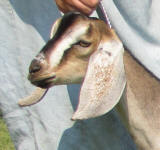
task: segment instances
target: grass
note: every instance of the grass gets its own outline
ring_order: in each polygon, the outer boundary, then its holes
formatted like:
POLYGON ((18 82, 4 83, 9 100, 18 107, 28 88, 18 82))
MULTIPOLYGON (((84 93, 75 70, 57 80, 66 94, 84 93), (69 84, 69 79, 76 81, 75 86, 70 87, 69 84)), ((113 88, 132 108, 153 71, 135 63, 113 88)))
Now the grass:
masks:
POLYGON ((8 130, 4 121, 2 118, 1 113, 0 114, 0 150, 15 150, 14 147, 14 146, 11 139, 9 134, 8 131, 8 130))

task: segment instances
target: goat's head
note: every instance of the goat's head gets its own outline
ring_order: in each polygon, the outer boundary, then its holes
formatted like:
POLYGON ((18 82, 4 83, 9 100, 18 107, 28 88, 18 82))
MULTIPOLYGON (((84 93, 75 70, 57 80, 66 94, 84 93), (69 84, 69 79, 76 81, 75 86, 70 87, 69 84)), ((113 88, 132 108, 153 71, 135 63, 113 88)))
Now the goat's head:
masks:
POLYGON ((119 39, 116 35, 114 31, 108 27, 104 22, 100 20, 95 18, 87 17, 79 13, 68 13, 61 18, 57 20, 53 26, 51 33, 51 38, 32 62, 30 66, 29 73, 29 80, 35 85, 42 88, 48 88, 54 85, 66 84, 79 83, 84 79, 81 90, 80 96, 80 100, 79 104, 78 109, 72 119, 84 119, 101 115, 113 108, 115 104, 119 101, 120 96, 124 88, 125 82, 124 76, 123 59, 122 57, 123 53, 123 47, 119 39))
POLYGON ((51 33, 51 38, 41 51, 35 58, 31 63, 29 71, 30 71, 29 78, 30 81, 37 86, 44 88, 47 88, 54 85, 61 84, 80 83, 84 77, 90 55, 96 50, 101 39, 101 35, 96 26, 98 24, 98 20, 93 19, 89 19, 89 18, 78 13, 70 13, 65 15, 62 19, 58 19, 53 26, 51 33))

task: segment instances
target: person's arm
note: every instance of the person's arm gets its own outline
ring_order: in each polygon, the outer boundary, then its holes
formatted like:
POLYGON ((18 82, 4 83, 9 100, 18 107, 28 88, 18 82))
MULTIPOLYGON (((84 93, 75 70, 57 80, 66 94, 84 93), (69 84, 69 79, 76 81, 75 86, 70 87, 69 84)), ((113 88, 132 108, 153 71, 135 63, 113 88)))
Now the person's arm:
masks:
POLYGON ((96 8, 97 4, 98 6, 99 0, 55 0, 56 3, 59 9, 64 13, 66 13, 70 11, 78 11, 87 15, 91 14, 96 8))

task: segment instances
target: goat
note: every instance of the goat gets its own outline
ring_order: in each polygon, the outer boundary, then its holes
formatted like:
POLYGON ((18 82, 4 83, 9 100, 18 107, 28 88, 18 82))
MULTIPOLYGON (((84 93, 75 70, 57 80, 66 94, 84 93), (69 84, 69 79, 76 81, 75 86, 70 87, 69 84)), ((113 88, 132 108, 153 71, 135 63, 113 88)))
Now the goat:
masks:
POLYGON ((95 18, 85 16, 79 13, 68 13, 56 21, 53 26, 51 32, 51 38, 36 57, 32 60, 29 70, 29 74, 28 78, 31 82, 31 83, 39 87, 33 93, 32 95, 19 101, 19 106, 27 106, 38 102, 41 98, 51 86, 66 84, 82 83, 79 100, 79 103, 76 111, 72 117, 73 120, 81 120, 99 116, 104 114, 111 110, 115 105, 121 117, 131 134, 139 150, 160 150, 160 135, 158 135, 160 124, 159 115, 160 109, 159 105, 160 93, 160 86, 159 81, 144 68, 130 53, 123 49, 123 45, 116 34, 114 30, 109 28, 103 21, 95 18))

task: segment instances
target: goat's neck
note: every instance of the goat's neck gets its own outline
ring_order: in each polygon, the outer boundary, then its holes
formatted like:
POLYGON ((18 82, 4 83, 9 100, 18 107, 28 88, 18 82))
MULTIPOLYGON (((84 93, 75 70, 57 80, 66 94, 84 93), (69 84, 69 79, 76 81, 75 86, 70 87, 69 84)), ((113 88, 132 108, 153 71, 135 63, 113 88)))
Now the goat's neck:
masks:
POLYGON ((160 130, 160 105, 159 107, 160 101, 160 85, 159 81, 143 68, 129 53, 125 51, 124 56, 125 72, 126 70, 127 85, 126 90, 121 101, 119 105, 119 107, 124 109, 120 109, 121 113, 123 113, 124 116, 125 113, 125 118, 123 118, 135 141, 139 148, 139 150, 160 150, 160 134, 159 136, 160 130), (124 113, 121 111, 123 110, 125 111, 124 113))

